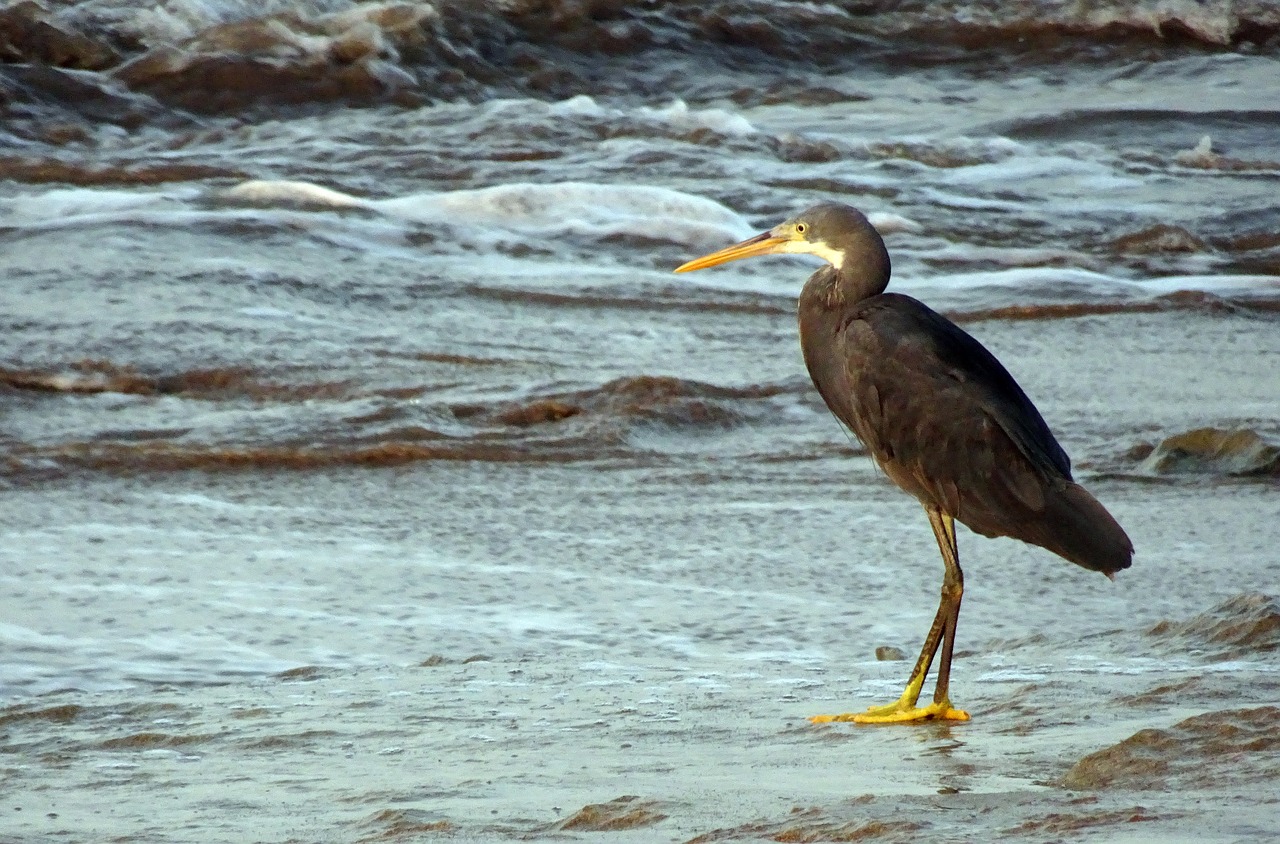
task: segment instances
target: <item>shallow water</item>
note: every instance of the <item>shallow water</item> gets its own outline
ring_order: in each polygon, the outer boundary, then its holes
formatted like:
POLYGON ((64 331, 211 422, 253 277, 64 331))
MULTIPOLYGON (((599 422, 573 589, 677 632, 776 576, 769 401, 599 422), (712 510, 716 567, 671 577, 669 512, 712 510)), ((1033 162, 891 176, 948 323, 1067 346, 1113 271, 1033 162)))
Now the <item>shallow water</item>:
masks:
POLYGON ((1267 3, 963 4, 441 4, 140 4, 108 1, 5 9, 0 134, 0 654, 0 840, 281 841, 582 836, 618 829, 639 840, 1265 840, 1280 832, 1275 721, 1280 414, 1280 144, 1279 15, 1267 3), (1114 584, 1026 545, 961 536, 968 585, 952 693, 971 723, 870 730, 808 725, 805 715, 856 709, 896 696, 911 663, 876 660, 877 647, 913 655, 935 609, 940 568, 920 507, 892 488, 832 420, 809 384, 795 339, 794 298, 811 265, 796 259, 749 262, 676 278, 672 267, 832 197, 863 207, 886 235, 898 288, 952 315, 1008 364, 1073 458, 1077 475, 1124 524, 1139 553, 1114 584))

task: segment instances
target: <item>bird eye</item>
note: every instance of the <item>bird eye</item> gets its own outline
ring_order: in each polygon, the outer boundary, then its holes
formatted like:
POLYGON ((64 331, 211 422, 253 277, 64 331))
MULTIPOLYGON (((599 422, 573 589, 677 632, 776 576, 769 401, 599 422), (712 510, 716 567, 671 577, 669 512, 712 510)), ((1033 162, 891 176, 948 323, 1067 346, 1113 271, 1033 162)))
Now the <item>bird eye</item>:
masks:
POLYGON ((800 222, 795 225, 795 230, 797 234, 805 234, 808 228, 807 223, 800 222))

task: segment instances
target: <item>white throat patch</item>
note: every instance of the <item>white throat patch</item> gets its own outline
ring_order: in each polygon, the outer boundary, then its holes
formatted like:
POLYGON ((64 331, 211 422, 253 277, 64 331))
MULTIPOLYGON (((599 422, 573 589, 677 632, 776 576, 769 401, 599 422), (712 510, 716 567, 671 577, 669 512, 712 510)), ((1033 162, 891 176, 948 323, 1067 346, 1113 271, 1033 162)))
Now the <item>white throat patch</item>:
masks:
POLYGON ((788 241, 780 251, 788 253, 811 254, 823 259, 830 264, 837 270, 841 269, 845 253, 831 248, 824 242, 788 241))

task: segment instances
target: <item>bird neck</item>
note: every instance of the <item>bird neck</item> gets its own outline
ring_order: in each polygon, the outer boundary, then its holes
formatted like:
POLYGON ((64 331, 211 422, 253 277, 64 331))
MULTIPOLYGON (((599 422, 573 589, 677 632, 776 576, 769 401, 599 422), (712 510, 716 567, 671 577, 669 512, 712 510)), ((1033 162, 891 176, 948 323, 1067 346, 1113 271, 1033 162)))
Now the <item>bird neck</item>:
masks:
POLYGON ((884 292, 889 282, 890 266, 887 252, 881 249, 878 254, 860 256, 863 260, 845 260, 839 270, 830 265, 822 267, 810 277, 801 294, 802 306, 833 310, 837 310, 884 292))

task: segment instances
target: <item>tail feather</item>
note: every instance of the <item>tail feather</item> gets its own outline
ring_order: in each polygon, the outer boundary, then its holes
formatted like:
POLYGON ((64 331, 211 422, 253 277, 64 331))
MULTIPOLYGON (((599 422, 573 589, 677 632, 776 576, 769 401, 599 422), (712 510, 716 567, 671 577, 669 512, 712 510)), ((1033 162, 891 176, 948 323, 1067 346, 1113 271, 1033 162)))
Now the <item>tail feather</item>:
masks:
POLYGON ((1046 491, 1045 513, 1027 539, 1085 568, 1110 574, 1130 567, 1134 550, 1132 542, 1113 516, 1086 490, 1078 484, 1065 480, 1046 491))

